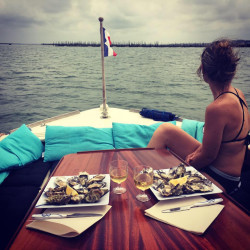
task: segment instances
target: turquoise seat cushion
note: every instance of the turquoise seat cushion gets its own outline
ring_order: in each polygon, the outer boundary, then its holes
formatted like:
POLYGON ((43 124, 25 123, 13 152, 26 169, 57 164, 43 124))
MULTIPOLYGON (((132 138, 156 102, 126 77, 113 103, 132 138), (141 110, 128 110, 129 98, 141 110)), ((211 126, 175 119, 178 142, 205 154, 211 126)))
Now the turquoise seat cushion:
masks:
POLYGON ((77 127, 52 126, 47 126, 45 136, 45 143, 44 162, 50 161, 59 160, 64 156, 71 153, 76 153, 82 151, 104 150, 107 149, 114 149, 112 134, 112 128, 96 128, 87 126, 77 127))
POLYGON ((23 125, 4 139, 0 143, 0 172, 7 171, 15 167, 19 167, 31 162, 40 158, 44 149, 43 145, 39 138, 31 132, 29 128, 24 124, 23 125))
POLYGON ((184 119, 182 123, 182 124, 181 128, 186 132, 196 139, 200 142, 202 143, 203 137, 203 132, 204 122, 202 122, 194 120, 184 119))
MULTIPOLYGON (((117 123, 112 123, 113 131, 113 135, 114 145, 116 149, 127 148, 133 148, 146 147, 148 144, 154 132, 162 123, 161 121, 160 123, 156 123, 148 126, 148 125, 129 124, 117 123)), ((176 124, 176 121, 172 121, 169 123, 176 124)))

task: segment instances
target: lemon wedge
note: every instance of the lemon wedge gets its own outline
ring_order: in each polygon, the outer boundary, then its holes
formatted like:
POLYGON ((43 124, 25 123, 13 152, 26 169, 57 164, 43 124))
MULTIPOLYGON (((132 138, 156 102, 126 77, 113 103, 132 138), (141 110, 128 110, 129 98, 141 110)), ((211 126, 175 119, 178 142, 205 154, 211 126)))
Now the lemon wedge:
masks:
POLYGON ((74 196, 78 195, 77 191, 76 191, 68 185, 67 184, 66 190, 66 194, 69 195, 74 196))
POLYGON ((179 178, 170 180, 169 183, 173 184, 175 187, 177 184, 181 185, 185 184, 187 181, 187 176, 186 176, 179 178))

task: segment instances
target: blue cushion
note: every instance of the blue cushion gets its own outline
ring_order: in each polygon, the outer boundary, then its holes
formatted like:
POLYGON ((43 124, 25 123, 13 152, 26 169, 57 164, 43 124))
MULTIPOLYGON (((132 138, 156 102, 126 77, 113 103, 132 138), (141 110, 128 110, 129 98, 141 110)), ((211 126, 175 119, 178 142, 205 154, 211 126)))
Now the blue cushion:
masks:
POLYGON ((82 151, 102 150, 109 149, 114 149, 112 134, 112 128, 96 128, 87 126, 79 127, 50 126, 47 126, 45 136, 45 145, 44 162, 50 161, 59 160, 65 155, 72 153, 76 153, 82 151))
POLYGON ((184 119, 182 123, 182 127, 181 128, 186 132, 196 139, 200 142, 202 143, 203 136, 203 132, 204 122, 200 122, 195 120, 184 119))
MULTIPOLYGON (((113 137, 115 148, 119 149, 124 148, 131 148, 146 147, 148 144, 154 132, 162 123, 162 122, 148 126, 146 125, 131 124, 115 123, 112 124, 113 128, 113 137)), ((171 123, 176 124, 176 121, 172 121, 171 123)))
POLYGON ((42 153, 44 148, 42 143, 38 137, 31 132, 29 128, 28 128, 23 124, 22 126, 5 138, 0 142, 0 172, 4 171, 9 170, 14 167, 22 166, 28 163, 38 159, 42 156, 42 153))

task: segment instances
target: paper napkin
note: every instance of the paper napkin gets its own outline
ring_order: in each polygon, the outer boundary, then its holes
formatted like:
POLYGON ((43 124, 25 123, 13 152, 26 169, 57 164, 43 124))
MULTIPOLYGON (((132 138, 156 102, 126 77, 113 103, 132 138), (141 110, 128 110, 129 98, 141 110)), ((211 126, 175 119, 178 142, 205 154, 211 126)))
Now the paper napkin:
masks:
POLYGON ((51 219, 40 221, 36 220, 25 226, 30 229, 35 229, 50 233, 56 235, 63 237, 67 237, 68 238, 77 236, 83 232, 98 221, 103 218, 104 215, 110 210, 111 206, 109 204, 104 206, 87 207, 67 208, 60 208, 46 209, 43 213, 58 213, 62 214, 81 213, 99 213, 103 216, 95 217, 79 217, 75 218, 55 219, 51 219))
POLYGON ((159 202, 149 209, 145 210, 145 215, 146 215, 160 221, 168 224, 196 234, 203 234, 205 231, 215 219, 219 214, 224 207, 224 205, 218 204, 208 206, 192 208, 190 210, 168 213, 162 213, 161 211, 165 209, 175 208, 173 207, 187 206, 199 202, 205 201, 206 199, 200 196, 194 197, 161 201, 159 202))

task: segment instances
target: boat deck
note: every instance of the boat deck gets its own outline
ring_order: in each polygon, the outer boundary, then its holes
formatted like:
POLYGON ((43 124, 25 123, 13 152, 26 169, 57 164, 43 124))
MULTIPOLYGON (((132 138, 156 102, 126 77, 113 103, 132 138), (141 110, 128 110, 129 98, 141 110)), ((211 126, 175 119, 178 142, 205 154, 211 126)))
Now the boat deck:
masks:
MULTIPOLYGON (((98 108, 90 109, 85 111, 79 112, 81 111, 76 111, 59 116, 47 119, 34 123, 28 125, 32 130, 33 133, 37 136, 44 142, 45 136, 46 125, 55 126, 89 126, 99 128, 105 128, 112 127, 112 122, 121 123, 127 123, 145 125, 151 125, 160 121, 155 121, 151 119, 143 117, 140 115, 138 110, 128 110, 117 108, 108 108, 108 118, 102 118, 102 112, 99 107, 98 108)), ((180 125, 180 122, 177 122, 177 125, 180 125)))

